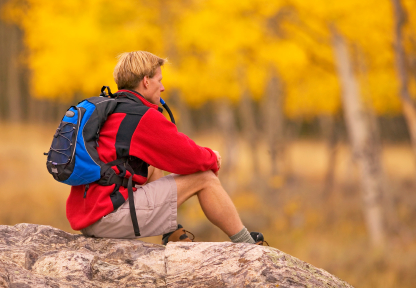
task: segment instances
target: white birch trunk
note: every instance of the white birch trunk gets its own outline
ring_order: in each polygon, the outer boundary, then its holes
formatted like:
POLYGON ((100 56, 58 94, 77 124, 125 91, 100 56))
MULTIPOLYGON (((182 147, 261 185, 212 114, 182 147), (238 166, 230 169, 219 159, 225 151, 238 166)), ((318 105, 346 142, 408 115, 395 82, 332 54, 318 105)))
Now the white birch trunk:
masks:
POLYGON ((319 120, 320 120, 320 125, 324 139, 326 140, 328 155, 327 167, 325 175, 325 180, 324 187, 322 195, 325 199, 326 198, 332 195, 335 179, 335 172, 337 156, 337 144, 338 140, 337 125, 336 120, 334 116, 321 116, 319 120))
POLYGON ((283 172, 283 160, 285 144, 284 141, 284 123, 283 100, 283 94, 278 77, 272 72, 266 91, 266 95, 264 95, 262 106, 263 126, 263 130, 264 136, 267 141, 269 152, 270 150, 271 170, 271 176, 282 176, 283 172))
POLYGON ((240 113, 240 121, 241 119, 243 137, 247 140, 251 149, 252 167, 253 174, 252 179, 252 184, 258 183, 259 175, 260 177, 259 167, 260 167, 257 153, 258 143, 258 132, 256 123, 255 118, 255 112, 253 108, 253 103, 247 90, 241 96, 239 111, 240 113))
POLYGON ((414 101, 411 99, 410 94, 408 88, 408 76, 406 66, 406 57, 402 41, 402 28, 405 23, 405 13, 402 5, 400 0, 392 0, 394 15, 394 39, 395 57, 396 67, 398 78, 400 82, 400 96, 402 104, 403 113, 406 120, 410 135, 412 148, 414 153, 415 159, 416 161, 416 110, 414 101))
POLYGON ((357 162, 360 172, 363 189, 363 206, 365 218, 372 245, 382 247, 384 243, 385 233, 384 229, 382 203, 383 186, 382 183, 382 172, 379 151, 373 147, 372 135, 369 124, 364 113, 357 80, 356 79, 353 71, 346 41, 335 29, 332 30, 333 40, 333 45, 338 72, 342 90, 342 98, 345 120, 349 136, 353 151, 354 157, 357 162))
POLYGON ((220 178, 226 191, 231 195, 236 191, 238 184, 236 180, 235 173, 235 169, 237 164, 238 158, 238 147, 237 138, 238 138, 236 125, 235 116, 233 112, 233 107, 228 99, 225 97, 222 99, 217 101, 215 110, 216 114, 215 118, 217 123, 216 124, 221 134, 221 138, 223 139, 224 151, 223 159, 222 163, 222 167, 219 173, 220 178))
MULTIPOLYGON (((7 47, 6 46, 7 28, 5 23, 0 20, 0 52, 1 50, 0 57, 0 63, 3 65, 0 65, 0 103, 2 103, 0 106, 0 120, 5 120, 7 116, 7 109, 6 105, 2 104, 7 102, 5 86, 6 87, 7 86, 6 82, 7 72, 7 64, 6 66, 8 56, 6 52, 7 47)), ((3 5, 4 0, 0 0, 0 5, 3 5)))

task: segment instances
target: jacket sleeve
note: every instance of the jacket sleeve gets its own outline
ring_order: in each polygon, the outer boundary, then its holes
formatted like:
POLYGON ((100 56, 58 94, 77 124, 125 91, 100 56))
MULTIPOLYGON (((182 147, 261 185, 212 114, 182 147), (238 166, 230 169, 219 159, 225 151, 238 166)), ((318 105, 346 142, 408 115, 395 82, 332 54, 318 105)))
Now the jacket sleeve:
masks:
POLYGON ((134 132, 132 137, 129 154, 138 157, 154 167, 173 173, 180 174, 190 174, 201 171, 211 170, 215 173, 218 169, 217 164, 217 158, 214 152, 208 148, 199 146, 185 134, 178 132, 176 126, 165 118, 161 113, 154 109, 149 109, 141 119, 134 132))

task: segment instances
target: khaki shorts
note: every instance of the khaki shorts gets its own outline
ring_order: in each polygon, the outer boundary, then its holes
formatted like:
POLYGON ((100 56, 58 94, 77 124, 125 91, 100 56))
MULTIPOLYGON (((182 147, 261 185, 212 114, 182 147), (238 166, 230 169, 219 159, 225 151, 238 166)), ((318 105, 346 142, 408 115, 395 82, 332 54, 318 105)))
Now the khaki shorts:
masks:
MULTIPOLYGON (((177 189, 175 181, 172 175, 168 175, 148 184, 138 187, 137 191, 133 192, 137 218, 141 235, 140 237, 147 237, 161 235, 173 231, 177 229, 177 189)), ((90 236, 106 238, 137 238, 134 233, 129 207, 128 199, 123 205, 113 212, 105 216, 93 224, 80 231, 86 236, 90 236)))

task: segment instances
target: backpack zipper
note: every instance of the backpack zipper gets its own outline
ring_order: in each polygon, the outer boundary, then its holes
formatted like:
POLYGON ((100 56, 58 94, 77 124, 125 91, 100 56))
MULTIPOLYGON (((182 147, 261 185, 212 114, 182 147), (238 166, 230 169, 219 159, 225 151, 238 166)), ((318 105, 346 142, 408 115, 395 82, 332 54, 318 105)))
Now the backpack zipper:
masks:
POLYGON ((78 112, 78 126, 77 124, 78 129, 75 129, 75 126, 74 128, 76 133, 76 140, 74 144, 75 144, 75 147, 74 147, 71 159, 71 162, 74 161, 74 157, 76 149, 76 145, 78 140, 78 130, 80 128, 81 116, 81 112, 82 112, 80 108, 75 106, 75 107, 78 112))

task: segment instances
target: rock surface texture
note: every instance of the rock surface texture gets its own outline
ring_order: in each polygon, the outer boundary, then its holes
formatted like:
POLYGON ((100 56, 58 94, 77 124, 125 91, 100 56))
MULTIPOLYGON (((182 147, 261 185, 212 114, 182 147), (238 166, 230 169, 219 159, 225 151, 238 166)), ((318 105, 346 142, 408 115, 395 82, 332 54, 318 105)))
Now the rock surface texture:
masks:
POLYGON ((52 227, 32 224, 20 224, 13 226, 0 226, 0 287, 21 288, 40 287, 240 287, 351 287, 350 285, 329 273, 273 248, 246 244, 236 244, 225 242, 211 243, 207 242, 183 243, 169 243, 166 247, 134 240, 88 238, 81 235, 70 234, 52 227))

